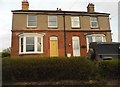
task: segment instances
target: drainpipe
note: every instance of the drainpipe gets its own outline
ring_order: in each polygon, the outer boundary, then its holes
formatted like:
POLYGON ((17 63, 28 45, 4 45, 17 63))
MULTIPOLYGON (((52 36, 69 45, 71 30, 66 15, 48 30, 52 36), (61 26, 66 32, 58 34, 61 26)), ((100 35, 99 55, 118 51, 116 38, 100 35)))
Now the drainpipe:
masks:
POLYGON ((64 27, 64 52, 65 56, 67 56, 66 49, 66 31, 65 27, 66 29, 65 20, 65 13, 64 11, 63 17, 63 21, 64 25, 63 23, 64 27))

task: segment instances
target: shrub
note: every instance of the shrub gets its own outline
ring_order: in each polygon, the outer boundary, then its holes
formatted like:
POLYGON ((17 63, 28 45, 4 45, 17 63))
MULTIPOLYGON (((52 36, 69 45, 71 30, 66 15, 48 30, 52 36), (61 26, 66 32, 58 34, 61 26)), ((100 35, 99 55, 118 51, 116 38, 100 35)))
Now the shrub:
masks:
POLYGON ((103 78, 111 80, 112 78, 112 80, 116 79, 116 80, 120 79, 119 71, 120 65, 120 60, 107 60, 105 61, 101 61, 99 64, 99 73, 101 76, 103 78))
POLYGON ((10 53, 8 52, 2 52, 2 58, 6 57, 10 57, 10 53))
POLYGON ((94 79, 96 75, 96 67, 94 63, 86 58, 73 57, 69 58, 63 58, 59 57, 57 58, 4 58, 2 64, 3 62, 3 82, 10 81, 30 81, 51 80, 49 81, 54 80, 85 80, 94 79))

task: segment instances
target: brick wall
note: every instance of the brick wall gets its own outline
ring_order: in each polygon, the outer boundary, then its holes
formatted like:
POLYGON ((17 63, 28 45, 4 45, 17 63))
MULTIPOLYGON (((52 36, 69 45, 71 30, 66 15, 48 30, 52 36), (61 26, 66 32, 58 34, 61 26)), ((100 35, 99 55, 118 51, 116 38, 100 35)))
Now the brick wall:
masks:
MULTIPOLYGON (((45 33, 45 36, 43 38, 43 53, 41 54, 34 54, 36 53, 32 54, 19 54, 19 39, 18 35, 20 32, 21 31, 17 32, 14 32, 13 30, 12 35, 12 49, 11 56, 14 57, 22 56, 25 57, 49 57, 50 55, 50 38, 51 36, 55 36, 58 37, 58 48, 59 56, 65 56, 64 45, 64 32, 62 31, 51 31, 47 32, 49 31, 39 32, 41 31, 37 32, 38 33, 45 33)), ((85 37, 83 32, 66 32, 66 53, 71 53, 69 54, 73 55, 72 44, 72 36, 78 36, 80 39, 80 47, 82 47, 82 45, 86 45, 86 37, 85 37)), ((81 56, 85 56, 86 54, 86 48, 80 48, 81 56)), ((34 32, 35 34, 36 32, 35 30, 34 32)), ((24 32, 26 32, 25 30, 24 32)), ((28 31, 27 32, 28 34, 28 31)))

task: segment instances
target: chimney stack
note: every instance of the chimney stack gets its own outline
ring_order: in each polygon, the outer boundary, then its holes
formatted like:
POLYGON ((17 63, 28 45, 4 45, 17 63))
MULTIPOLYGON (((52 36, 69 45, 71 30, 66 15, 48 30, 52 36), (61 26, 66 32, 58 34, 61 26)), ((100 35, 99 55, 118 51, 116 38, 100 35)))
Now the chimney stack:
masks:
POLYGON ((87 7, 87 11, 91 13, 94 12, 94 4, 93 3, 89 3, 87 7))
POLYGON ((23 0, 22 3, 22 10, 29 10, 29 2, 27 0, 23 0))

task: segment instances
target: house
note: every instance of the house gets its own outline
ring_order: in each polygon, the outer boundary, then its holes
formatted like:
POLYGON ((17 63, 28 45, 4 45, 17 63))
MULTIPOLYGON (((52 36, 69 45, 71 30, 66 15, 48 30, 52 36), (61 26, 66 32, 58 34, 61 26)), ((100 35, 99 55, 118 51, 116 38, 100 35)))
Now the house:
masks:
POLYGON ((95 12, 94 9, 94 4, 90 3, 88 4, 87 8, 87 12, 79 11, 65 11, 60 9, 54 10, 29 10, 29 2, 26 0, 22 1, 22 10, 14 10, 12 11, 13 15, 12 24, 12 35, 11 56, 14 57, 20 57, 18 56, 27 57, 41 57, 68 56, 86 56, 90 42, 110 42, 112 41, 111 37, 111 33, 109 19, 109 15, 111 14, 105 13, 95 12))

